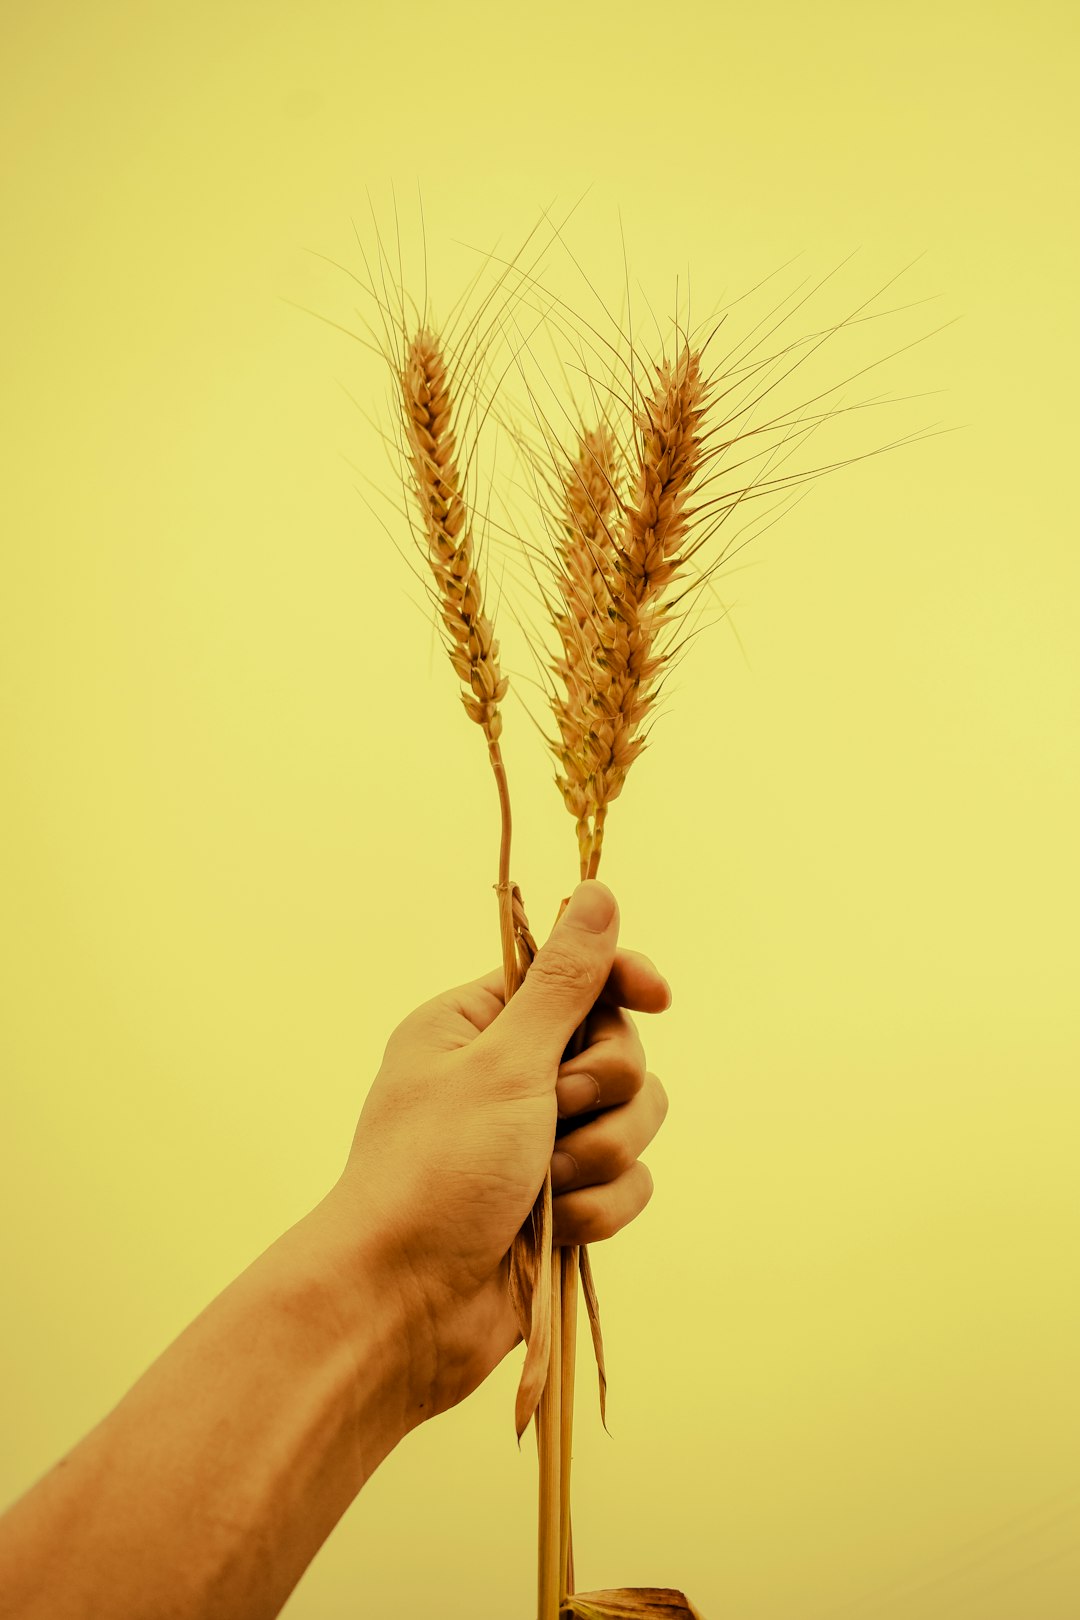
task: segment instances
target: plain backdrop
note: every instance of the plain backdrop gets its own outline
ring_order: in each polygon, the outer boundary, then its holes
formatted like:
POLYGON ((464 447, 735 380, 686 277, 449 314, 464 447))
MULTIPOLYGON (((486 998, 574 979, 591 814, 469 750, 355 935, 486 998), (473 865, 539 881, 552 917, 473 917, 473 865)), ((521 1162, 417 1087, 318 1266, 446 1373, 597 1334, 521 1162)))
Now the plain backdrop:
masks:
MULTIPOLYGON (((925 395, 830 427, 835 451, 938 427, 951 430, 836 473, 738 555, 611 822, 602 872, 622 904, 623 942, 650 953, 674 986, 673 1008, 642 1031, 672 1109, 647 1158, 657 1187, 647 1214, 593 1256, 608 1348, 610 1438, 601 1431, 586 1341, 581 1346, 573 1512, 580 1585, 681 1585, 711 1620, 1072 1620, 1080 1608, 1080 1180, 1077 1176, 1077 698, 1075 8, 1062 4, 587 5, 41 3, 0 16, 2 924, 0 928, 0 1494, 12 1500, 103 1415, 184 1324, 336 1178, 389 1031, 418 1001, 496 964, 496 805, 481 746, 420 602, 381 432, 392 427, 385 367, 358 341, 363 246, 394 245, 396 196, 406 285, 442 318, 476 273, 516 247, 547 210, 568 224, 536 270, 597 331, 629 301, 643 348, 656 352, 680 296, 701 319, 777 271, 777 288, 832 278, 788 330, 835 320, 904 269, 882 304, 918 307, 855 331, 849 369, 944 327, 844 393, 925 395)), ((528 1617, 534 1602, 536 1451, 512 1435, 520 1349, 465 1406, 410 1437, 364 1489, 288 1603, 290 1620, 341 1620, 361 1614, 528 1617)), ((532 609, 509 545, 486 548, 509 672, 506 747, 518 819, 514 872, 541 937, 577 876, 573 832, 527 709, 544 716, 521 626, 532 609)), ((770 308, 764 289, 729 312, 738 335, 770 308)), ((477 495, 514 469, 494 448, 477 495)))

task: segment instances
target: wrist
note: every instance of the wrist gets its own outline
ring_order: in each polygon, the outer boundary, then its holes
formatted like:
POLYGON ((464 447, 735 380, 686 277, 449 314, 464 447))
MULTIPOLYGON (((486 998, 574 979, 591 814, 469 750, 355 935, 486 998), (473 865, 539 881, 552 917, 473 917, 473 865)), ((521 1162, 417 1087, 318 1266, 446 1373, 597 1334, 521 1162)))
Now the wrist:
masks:
POLYGON ((376 1401, 386 1416, 390 1447, 432 1415, 436 1363, 432 1316, 420 1278, 377 1213, 355 1197, 355 1188, 343 1178, 294 1231, 310 1240, 317 1258, 313 1268, 344 1340, 364 1357, 366 1369, 376 1371, 376 1388, 367 1390, 367 1402, 376 1401))

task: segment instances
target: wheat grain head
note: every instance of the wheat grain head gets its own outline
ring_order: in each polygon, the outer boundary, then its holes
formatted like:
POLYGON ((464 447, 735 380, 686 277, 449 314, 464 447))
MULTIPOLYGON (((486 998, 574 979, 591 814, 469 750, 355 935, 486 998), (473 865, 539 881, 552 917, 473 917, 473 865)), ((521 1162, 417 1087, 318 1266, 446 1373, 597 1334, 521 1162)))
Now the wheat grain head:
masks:
POLYGON ((498 742, 503 723, 499 707, 509 685, 499 666, 499 647, 491 621, 483 612, 482 588, 475 562, 471 530, 457 461, 451 398, 446 365, 438 337, 425 327, 410 340, 400 372, 406 439, 414 492, 422 517, 428 548, 428 560, 435 579, 450 660, 465 689, 460 695, 467 714, 481 726, 490 745, 498 742))
POLYGON ((659 646, 659 637, 672 621, 665 592, 683 565, 678 553, 692 515, 687 503, 702 460, 708 388, 701 367, 701 352, 684 344, 676 360, 656 365, 654 389, 641 397, 634 418, 637 446, 634 488, 626 500, 619 499, 613 441, 605 428, 582 433, 577 454, 565 481, 566 537, 557 543, 557 581, 567 611, 553 613, 563 650, 552 666, 566 693, 556 690, 552 702, 560 738, 548 740, 563 770, 556 780, 577 825, 582 875, 596 875, 607 808, 621 793, 629 768, 646 745, 640 729, 654 702, 660 677, 670 654, 659 646))

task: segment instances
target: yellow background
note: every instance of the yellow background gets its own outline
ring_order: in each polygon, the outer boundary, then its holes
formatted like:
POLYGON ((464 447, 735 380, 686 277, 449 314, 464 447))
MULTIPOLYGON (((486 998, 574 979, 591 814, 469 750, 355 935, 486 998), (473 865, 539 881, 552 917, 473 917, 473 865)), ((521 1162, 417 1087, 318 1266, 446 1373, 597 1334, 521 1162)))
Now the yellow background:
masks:
MULTIPOLYGON (((858 247, 843 276, 852 305, 919 253, 904 295, 929 298, 907 335, 962 317, 880 380, 940 392, 904 420, 963 429, 827 479, 718 586, 734 617, 701 635, 612 822, 603 871, 622 903, 624 941, 649 952, 674 984, 674 1009, 643 1030, 672 1111, 648 1158, 657 1190, 646 1216, 594 1256, 607 1336, 612 1440, 601 1432, 583 1347, 574 1502, 581 1584, 682 1584, 711 1620, 1071 1620, 1080 1610, 1080 1333, 1076 966, 1077 698, 1075 8, 1061 5, 467 6, 332 4, 6 6, 0 92, 3 820, 0 1491, 10 1500, 91 1425, 210 1296, 319 1198, 338 1172, 387 1034, 416 1002, 495 963, 495 810, 482 753, 399 557, 356 492, 391 480, 372 426, 386 395, 377 360, 296 304, 348 324, 356 289, 308 248, 361 268, 349 216, 388 228, 396 186, 417 286, 416 185, 423 190, 435 308, 446 310, 488 249, 518 242, 547 204, 580 205, 567 240, 618 304, 621 209, 632 280, 664 308, 688 266, 700 314, 799 253, 795 274, 821 274, 858 247)), ((467 1405, 409 1438, 360 1496, 288 1604, 296 1620, 375 1614, 527 1617, 533 1600, 535 1456, 510 1425, 519 1351, 467 1405)), ((574 839, 531 724, 511 703, 506 739, 520 826, 514 868, 541 934, 575 878, 574 839)), ((532 672, 509 620, 502 627, 510 671, 532 672)))

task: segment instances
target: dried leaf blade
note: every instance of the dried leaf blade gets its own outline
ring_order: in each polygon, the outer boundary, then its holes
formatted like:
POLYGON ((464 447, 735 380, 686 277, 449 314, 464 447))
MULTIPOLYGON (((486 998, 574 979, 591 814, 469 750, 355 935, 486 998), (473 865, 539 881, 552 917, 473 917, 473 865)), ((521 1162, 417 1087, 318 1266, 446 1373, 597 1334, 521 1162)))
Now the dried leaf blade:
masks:
POLYGON ((679 1617, 688 1617, 692 1620, 703 1620, 703 1616, 680 1590, 666 1588, 643 1588, 639 1589, 608 1589, 585 1593, 572 1594, 565 1599, 560 1611, 560 1620, 631 1620, 675 1620, 679 1617))

